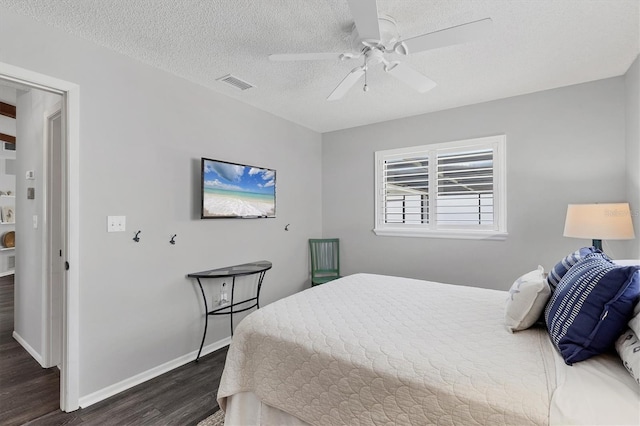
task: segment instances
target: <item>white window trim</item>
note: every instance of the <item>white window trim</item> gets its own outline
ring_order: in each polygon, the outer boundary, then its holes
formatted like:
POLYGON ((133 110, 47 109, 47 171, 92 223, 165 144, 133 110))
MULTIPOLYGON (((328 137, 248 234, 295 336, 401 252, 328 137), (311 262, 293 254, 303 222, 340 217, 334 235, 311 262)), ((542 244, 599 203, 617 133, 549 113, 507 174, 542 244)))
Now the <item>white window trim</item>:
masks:
MULTIPOLYGON (((506 140, 506 134, 486 137, 434 144, 380 151, 375 151, 375 225, 373 232, 379 236, 393 236, 462 239, 487 240, 506 240, 508 234, 507 229, 506 140), (433 159, 436 151, 446 149, 458 150, 467 146, 475 148, 482 147, 491 147, 494 151, 493 173, 494 179, 494 214, 496 218, 495 226, 489 229, 467 229, 438 227, 434 220, 425 225, 393 224, 384 223, 382 208, 383 196, 383 174, 385 158, 395 155, 401 155, 426 153, 433 159)), ((429 161, 430 175, 434 175, 437 165, 435 161, 429 161)), ((430 187, 432 201, 437 202, 435 195, 436 188, 430 187)))

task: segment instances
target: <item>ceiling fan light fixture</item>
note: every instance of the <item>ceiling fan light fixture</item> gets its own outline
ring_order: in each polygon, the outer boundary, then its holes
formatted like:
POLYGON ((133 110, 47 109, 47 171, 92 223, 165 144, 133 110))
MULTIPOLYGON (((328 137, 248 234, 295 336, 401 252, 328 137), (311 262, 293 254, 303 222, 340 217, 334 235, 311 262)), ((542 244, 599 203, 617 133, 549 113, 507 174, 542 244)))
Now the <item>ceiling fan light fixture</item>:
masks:
POLYGON ((398 61, 392 61, 390 62, 386 62, 384 65, 384 71, 388 73, 389 72, 391 71, 401 63, 398 61))
POLYGON ((396 43, 393 49, 394 52, 401 55, 405 56, 409 54, 409 50, 408 47, 404 41, 403 41, 396 43))

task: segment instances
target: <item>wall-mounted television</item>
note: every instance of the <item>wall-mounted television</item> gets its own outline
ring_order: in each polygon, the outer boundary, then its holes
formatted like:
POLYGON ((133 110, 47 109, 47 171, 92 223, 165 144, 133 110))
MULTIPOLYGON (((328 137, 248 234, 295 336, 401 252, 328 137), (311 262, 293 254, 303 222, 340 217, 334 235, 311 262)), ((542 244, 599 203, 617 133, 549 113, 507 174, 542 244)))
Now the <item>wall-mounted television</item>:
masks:
POLYGON ((201 163, 201 219, 220 218, 274 218, 276 210, 276 170, 217 160, 202 158, 201 163))

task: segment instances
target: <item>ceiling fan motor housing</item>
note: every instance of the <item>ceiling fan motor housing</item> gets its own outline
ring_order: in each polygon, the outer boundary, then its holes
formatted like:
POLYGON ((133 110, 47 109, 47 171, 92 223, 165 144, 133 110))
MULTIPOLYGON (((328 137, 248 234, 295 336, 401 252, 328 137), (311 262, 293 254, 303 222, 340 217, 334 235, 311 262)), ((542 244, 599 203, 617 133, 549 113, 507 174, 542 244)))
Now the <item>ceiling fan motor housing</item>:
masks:
POLYGON ((387 15, 380 15, 378 19, 380 34, 380 40, 361 38, 355 25, 352 27, 351 38, 352 49, 357 52, 361 52, 368 47, 376 46, 383 50, 391 50, 400 39, 400 35, 398 31, 395 19, 387 15))

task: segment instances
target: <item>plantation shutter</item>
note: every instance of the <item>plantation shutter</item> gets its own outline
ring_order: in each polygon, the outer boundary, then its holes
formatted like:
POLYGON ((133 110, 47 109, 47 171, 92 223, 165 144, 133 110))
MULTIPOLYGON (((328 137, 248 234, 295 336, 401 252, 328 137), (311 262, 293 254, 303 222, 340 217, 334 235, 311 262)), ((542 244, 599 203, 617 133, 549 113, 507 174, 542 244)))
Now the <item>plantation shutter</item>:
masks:
POLYGON ((492 147, 483 149, 458 151, 442 150, 437 153, 437 226, 446 227, 492 226, 494 222, 494 154, 492 147))
POLYGON ((506 164, 505 135, 498 135, 481 138, 380 151, 375 152, 375 235, 402 236, 422 236, 443 238, 502 239, 507 237, 506 216, 506 164))
POLYGON ((429 223, 429 156, 416 156, 411 158, 390 158, 385 160, 383 166, 383 210, 384 222, 389 224, 398 223, 425 224, 429 223))

